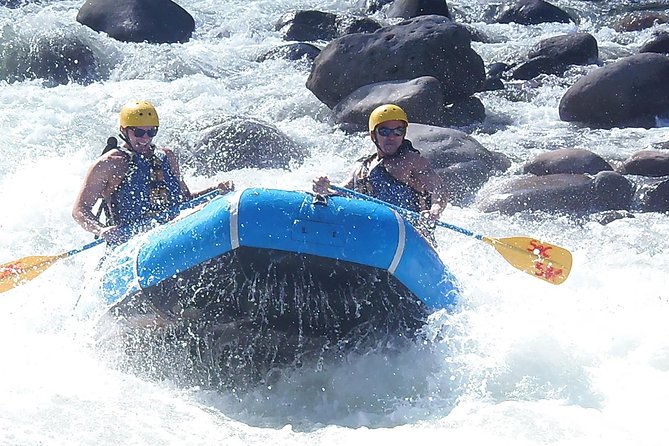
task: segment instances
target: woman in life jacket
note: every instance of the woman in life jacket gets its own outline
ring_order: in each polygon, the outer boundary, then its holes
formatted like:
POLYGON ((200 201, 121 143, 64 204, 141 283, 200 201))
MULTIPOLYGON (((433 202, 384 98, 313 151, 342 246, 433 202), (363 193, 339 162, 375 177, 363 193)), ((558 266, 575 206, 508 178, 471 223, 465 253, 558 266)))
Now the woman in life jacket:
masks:
POLYGON ((109 244, 114 245, 124 242, 132 236, 157 224, 164 223, 158 217, 181 203, 218 188, 225 192, 232 190, 234 186, 231 181, 225 181, 214 187, 195 193, 191 192, 181 176, 178 162, 175 153, 168 148, 158 149, 152 142, 159 129, 159 118, 155 107, 147 101, 130 101, 122 107, 119 116, 121 137, 125 144, 119 147, 112 147, 114 138, 109 138, 107 148, 88 170, 73 208, 72 217, 86 230, 104 239, 109 244), (99 201, 105 215, 104 219, 94 213, 94 208, 99 201))
MULTIPOLYGON (((447 205, 448 194, 441 178, 430 165, 428 160, 419 153, 405 137, 409 121, 403 109, 393 104, 385 104, 372 111, 369 118, 369 133, 375 148, 374 153, 361 159, 350 176, 341 186, 370 196, 397 206, 419 213, 429 220, 436 221, 447 205)), ((325 176, 314 179, 313 190, 317 193, 325 194, 329 193, 330 180, 325 176)))

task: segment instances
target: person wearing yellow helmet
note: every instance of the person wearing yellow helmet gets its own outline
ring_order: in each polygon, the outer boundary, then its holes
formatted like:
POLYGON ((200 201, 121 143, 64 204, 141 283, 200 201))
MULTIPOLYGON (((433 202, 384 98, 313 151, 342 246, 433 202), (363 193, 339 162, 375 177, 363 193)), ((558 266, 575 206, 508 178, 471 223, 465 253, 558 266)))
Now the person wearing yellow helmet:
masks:
POLYGON ((177 158, 172 150, 165 148, 158 149, 152 142, 159 129, 159 118, 155 107, 147 101, 135 100, 127 103, 121 108, 119 115, 119 135, 125 144, 118 146, 115 138, 110 138, 106 149, 88 170, 73 207, 72 216, 85 230, 103 238, 109 245, 116 245, 156 223, 152 218, 165 214, 166 210, 173 209, 180 203, 194 198, 217 188, 226 193, 234 188, 232 181, 224 181, 216 186, 193 194, 182 178, 177 158), (105 209, 106 218, 102 222, 99 214, 94 214, 94 208, 101 199, 100 206, 105 209))
MULTIPOLYGON (((437 220, 447 205, 448 194, 441 178, 434 170, 427 159, 420 154, 405 137, 409 121, 408 116, 402 108, 394 104, 385 104, 374 109, 369 116, 369 134, 375 146, 375 152, 361 159, 349 178, 341 186, 365 194, 394 205, 420 213, 431 220, 437 220)), ((323 194, 330 193, 330 180, 326 175, 314 179, 313 188, 314 192, 323 194)))

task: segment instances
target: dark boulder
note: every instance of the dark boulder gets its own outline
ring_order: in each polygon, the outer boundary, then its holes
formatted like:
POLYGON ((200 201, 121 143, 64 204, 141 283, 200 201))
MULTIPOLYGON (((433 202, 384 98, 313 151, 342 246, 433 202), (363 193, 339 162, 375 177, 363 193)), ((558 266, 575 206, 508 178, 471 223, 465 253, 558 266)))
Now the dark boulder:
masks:
POLYGON ((410 118, 411 122, 436 125, 443 123, 442 113, 444 106, 444 95, 442 85, 436 78, 429 76, 425 76, 414 79, 382 82, 362 86, 347 96, 333 108, 333 113, 338 124, 345 124, 348 130, 368 130, 369 113, 377 107, 387 103, 394 103, 403 108, 410 118))
POLYGON ((407 133, 407 137, 420 152, 429 160, 431 165, 442 178, 450 195, 450 203, 457 205, 464 205, 471 201, 477 192, 495 172, 507 170, 511 164, 506 156, 500 153, 490 151, 469 135, 458 130, 447 128, 416 124, 410 124, 407 133))
POLYGON ((485 118, 485 108, 482 102, 474 96, 450 105, 445 104, 442 84, 435 78, 428 75, 410 80, 388 81, 362 86, 346 97, 333 108, 333 114, 337 123, 344 129, 348 131, 367 131, 368 119, 370 112, 380 105, 388 103, 397 104, 405 110, 410 118, 411 122, 443 127, 461 127, 477 122, 482 122, 485 118))
POLYGON ((647 188, 644 192, 641 199, 643 210, 649 212, 669 212, 669 180, 665 180, 647 188))
POLYGON ((376 20, 368 17, 361 17, 344 15, 337 18, 337 24, 338 36, 341 36, 356 33, 370 33, 374 32, 382 27, 376 20))
POLYGON ((621 167, 621 173, 641 176, 656 177, 669 176, 669 152, 650 150, 646 150, 635 153, 630 157, 624 161, 621 167))
POLYGON ((564 173, 573 174, 595 174, 604 171, 614 171, 613 167, 601 157, 587 150, 581 149, 559 149, 540 154, 531 161, 524 165, 524 172, 536 175, 547 175, 564 173))
POLYGON ((546 56, 537 56, 516 66, 512 72, 512 78, 519 80, 530 80, 542 74, 562 75, 564 73, 568 66, 560 61, 546 56))
POLYGON ((528 53, 529 59, 540 56, 544 56, 555 60, 567 65, 583 65, 596 62, 599 56, 598 49, 598 44, 594 36, 588 33, 579 32, 571 34, 555 36, 541 41, 528 53))
POLYGON ((184 165, 194 167, 198 174, 210 176, 223 171, 246 168, 287 168, 293 163, 300 163, 306 154, 305 150, 272 125, 249 118, 237 117, 229 117, 223 123, 205 129, 200 139, 195 145, 192 155, 183 161, 184 165))
POLYGON ((284 59, 294 61, 305 59, 311 62, 317 57, 320 52, 319 48, 311 44, 302 42, 288 44, 279 46, 265 53, 257 58, 257 62, 263 62, 267 60, 284 59))
POLYGON ((507 170, 510 166, 510 162, 504 154, 491 151, 486 148, 474 138, 466 133, 455 129, 417 124, 410 124, 406 135, 414 144, 431 162, 434 168, 443 168, 453 164, 477 160, 482 162, 490 172, 501 172, 507 170))
POLYGON ((29 0, 0 0, 0 6, 12 9, 15 9, 33 2, 29 0))
POLYGON ((486 77, 480 91, 486 91, 503 90, 505 86, 501 78, 512 68, 509 64, 502 62, 496 62, 491 64, 488 68, 486 77))
POLYGON ((567 90, 561 99, 559 106, 560 118, 564 121, 579 122, 589 126, 604 128, 635 126, 653 127, 655 123, 655 116, 669 112, 669 56, 655 53, 643 53, 619 59, 608 65, 594 70, 581 78, 567 90))
POLYGON ((451 15, 447 4, 445 0, 395 0, 387 11, 387 16, 393 18, 403 18, 408 19, 422 15, 439 15, 451 18, 451 15))
POLYGON ((275 24, 275 29, 281 32, 285 40, 305 41, 330 40, 337 36, 336 22, 337 18, 337 14, 313 10, 302 10, 285 13, 275 24))
POLYGON ((630 210, 636 187, 634 183, 617 172, 607 171, 602 171, 594 176, 593 185, 593 198, 589 212, 611 210, 630 210))
POLYGON ((513 67, 507 63, 501 62, 496 62, 489 65, 487 75, 493 77, 501 77, 513 67))
POLYGON ((379 23, 372 19, 367 17, 341 16, 333 13, 314 10, 299 10, 289 12, 280 17, 275 23, 275 29, 281 32, 285 40, 306 41, 331 40, 335 38, 354 33, 371 33, 382 27, 379 23))
POLYGON ((482 84, 481 91, 490 91, 503 90, 505 87, 504 83, 500 77, 497 77, 488 75, 482 84))
POLYGON ((170 0, 86 0, 79 10, 76 19, 80 23, 96 31, 105 33, 114 39, 125 42, 174 43, 182 43, 188 41, 192 35, 195 25, 193 17, 179 5, 170 0))
POLYGON ((444 16, 422 16, 383 28, 371 34, 352 34, 335 39, 324 48, 314 62, 306 87, 326 105, 331 108, 352 92, 363 86, 377 82, 417 78, 423 76, 437 77, 443 87, 446 102, 451 103, 467 98, 480 89, 485 76, 483 60, 471 47, 471 37, 466 28, 454 23, 444 16))
POLYGON ((664 32, 656 34, 648 41, 643 44, 639 50, 640 53, 650 52, 657 53, 669 53, 669 32, 664 32))
POLYGON ((551 22, 568 23, 573 19, 563 10, 556 6, 543 0, 520 0, 505 7, 497 18, 497 23, 516 23, 522 25, 532 25, 551 22))
POLYGON ((513 72, 513 79, 529 80, 541 74, 549 74, 562 75, 570 65, 583 65, 596 62, 598 58, 598 45, 596 39, 589 33, 574 33, 566 35, 555 36, 541 41, 528 53, 529 60, 516 67, 513 72))
POLYGON ((625 32, 638 31, 650 28, 659 24, 669 23, 669 14, 655 11, 635 11, 637 12, 630 13, 624 16, 612 25, 614 29, 619 32, 625 32))
POLYGON ((446 106, 441 119, 441 126, 452 127, 465 127, 477 123, 481 123, 485 120, 486 112, 483 102, 477 96, 473 96, 446 106))
POLYGON ((538 176, 526 176, 510 179, 497 186, 493 192, 485 191, 485 196, 480 196, 476 207, 485 212, 498 212, 508 215, 528 211, 540 211, 557 214, 588 215, 592 213, 610 210, 630 209, 635 186, 623 176, 615 172, 606 171, 598 174, 593 177, 582 174, 557 174, 538 176))
POLYGON ((567 174, 555 174, 553 175, 514 177, 503 182, 492 191, 483 191, 479 196, 477 207, 484 212, 499 212, 506 215, 512 215, 519 212, 528 211, 545 211, 549 212, 566 211, 571 212, 583 209, 591 199, 590 192, 591 178, 585 175, 567 174))
POLYGON ((4 62, 4 70, 7 81, 21 81, 35 79, 43 79, 48 86, 63 85, 71 82, 86 85, 101 80, 99 63, 93 51, 86 45, 75 39, 56 37, 58 38, 40 38, 29 46, 16 45, 8 46, 2 50, 4 62))

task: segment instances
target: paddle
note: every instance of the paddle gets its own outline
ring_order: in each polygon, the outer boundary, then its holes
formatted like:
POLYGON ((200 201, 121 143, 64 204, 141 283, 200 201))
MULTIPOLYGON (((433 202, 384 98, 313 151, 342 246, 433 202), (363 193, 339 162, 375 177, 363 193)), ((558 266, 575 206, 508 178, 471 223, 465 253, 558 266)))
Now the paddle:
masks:
MULTIPOLYGON (((104 242, 104 239, 100 238, 83 246, 54 256, 29 256, 0 265, 0 293, 7 291, 15 287, 23 284, 35 278, 57 261, 74 255, 96 246, 104 242)), ((161 213, 158 217, 170 215, 173 213, 194 207, 209 200, 222 192, 217 189, 189 201, 182 203, 173 209, 161 213)))
MULTIPOLYGON (((435 221, 436 225, 468 235, 491 245, 506 261, 519 270, 552 284, 558 285, 566 280, 571 270, 572 262, 572 254, 564 248, 529 237, 522 237, 494 238, 476 234, 466 229, 441 221, 435 221)), ((330 184, 331 189, 357 198, 382 204, 395 210, 413 219, 423 218, 417 213, 352 190, 330 184)))

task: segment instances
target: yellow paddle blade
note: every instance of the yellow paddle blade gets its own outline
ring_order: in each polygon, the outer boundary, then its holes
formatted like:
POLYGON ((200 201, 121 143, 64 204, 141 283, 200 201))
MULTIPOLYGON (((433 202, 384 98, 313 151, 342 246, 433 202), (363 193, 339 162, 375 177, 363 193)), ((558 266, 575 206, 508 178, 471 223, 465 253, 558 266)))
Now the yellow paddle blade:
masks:
POLYGON ((31 256, 27 257, 0 265, 0 293, 4 292, 33 279, 39 275, 52 265, 56 261, 67 255, 62 254, 57 256, 31 256))
POLYGON ((497 239, 482 236, 482 240, 493 246, 509 263, 518 269, 552 284, 559 285, 566 280, 571 270, 572 262, 572 254, 564 248, 529 237, 513 237, 497 239))

